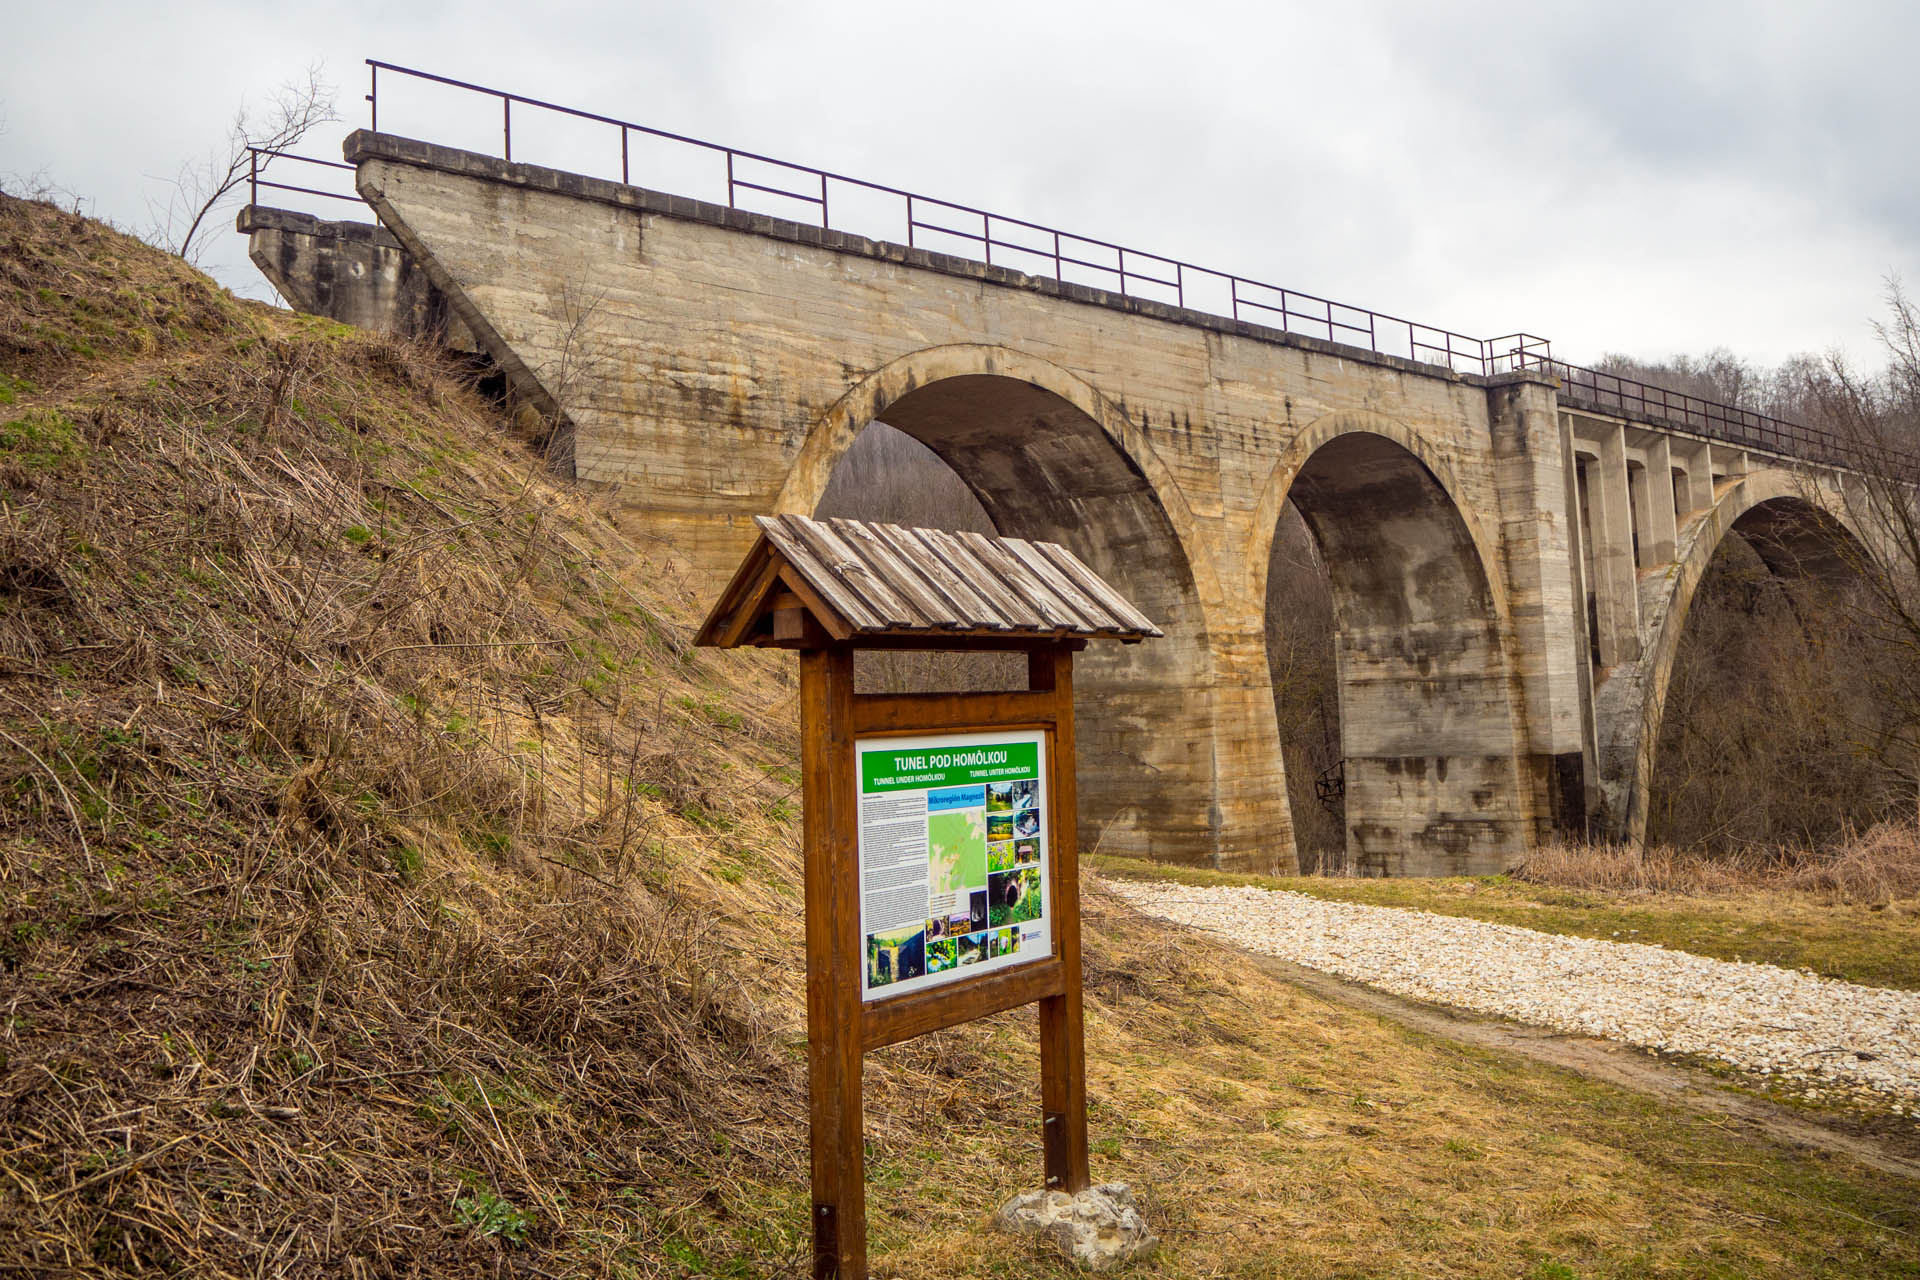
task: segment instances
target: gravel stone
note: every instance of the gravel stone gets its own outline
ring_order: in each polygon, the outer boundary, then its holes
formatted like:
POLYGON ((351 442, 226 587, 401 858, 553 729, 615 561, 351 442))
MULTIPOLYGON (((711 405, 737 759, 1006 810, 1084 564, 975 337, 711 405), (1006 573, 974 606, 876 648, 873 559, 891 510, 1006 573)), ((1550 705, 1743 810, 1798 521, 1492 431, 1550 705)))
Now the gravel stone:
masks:
POLYGON ((1294 892, 1245 887, 1196 887, 1160 882, 1108 881, 1106 887, 1144 913, 1183 924, 1239 946, 1406 996, 1664 1052, 1704 1056, 1790 1085, 1813 1096, 1872 1096, 1898 1113, 1920 1116, 1920 993, 1866 987, 1763 964, 1716 960, 1646 944, 1585 939, 1421 911, 1323 900, 1294 892))
POLYGON ((995 1225, 1010 1233, 1032 1235, 1050 1242, 1066 1257, 1093 1271, 1109 1270, 1153 1253, 1159 1242, 1147 1226, 1126 1183, 1098 1184, 1072 1195, 1056 1190, 1014 1196, 996 1213, 995 1225))

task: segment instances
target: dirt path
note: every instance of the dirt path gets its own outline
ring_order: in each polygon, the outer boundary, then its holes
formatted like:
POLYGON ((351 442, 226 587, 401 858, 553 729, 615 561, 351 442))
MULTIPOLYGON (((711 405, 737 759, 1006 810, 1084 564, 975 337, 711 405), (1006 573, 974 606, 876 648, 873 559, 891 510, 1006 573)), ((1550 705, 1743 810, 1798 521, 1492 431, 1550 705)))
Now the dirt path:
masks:
POLYGON ((1543 1028, 1478 1015, 1389 994, 1360 983, 1240 948, 1234 948, 1263 970, 1323 1000, 1356 1008, 1414 1030, 1486 1048, 1513 1052, 1608 1083, 1656 1095, 1702 1113, 1725 1117, 1736 1127, 1783 1144, 1843 1155, 1886 1173, 1920 1180, 1920 1134, 1898 1120, 1887 1120, 1883 1130, 1869 1121, 1805 1113, 1753 1096, 1730 1091, 1707 1072, 1664 1061, 1644 1051, 1605 1039, 1570 1036, 1543 1028))

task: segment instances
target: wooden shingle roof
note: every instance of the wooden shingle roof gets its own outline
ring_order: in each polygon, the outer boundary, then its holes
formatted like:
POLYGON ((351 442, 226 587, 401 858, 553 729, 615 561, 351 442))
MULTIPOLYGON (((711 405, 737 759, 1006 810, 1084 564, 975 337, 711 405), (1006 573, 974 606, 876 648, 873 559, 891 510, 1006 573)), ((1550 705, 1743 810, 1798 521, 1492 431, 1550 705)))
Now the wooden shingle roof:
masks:
POLYGON ((837 642, 896 641, 919 637, 1010 642, 1103 638, 1130 643, 1161 636, 1161 630, 1073 554, 1059 544, 840 519, 821 520, 787 515, 755 517, 762 534, 698 633, 696 644, 716 646, 793 643, 771 621, 776 609, 803 607, 829 638, 837 642))

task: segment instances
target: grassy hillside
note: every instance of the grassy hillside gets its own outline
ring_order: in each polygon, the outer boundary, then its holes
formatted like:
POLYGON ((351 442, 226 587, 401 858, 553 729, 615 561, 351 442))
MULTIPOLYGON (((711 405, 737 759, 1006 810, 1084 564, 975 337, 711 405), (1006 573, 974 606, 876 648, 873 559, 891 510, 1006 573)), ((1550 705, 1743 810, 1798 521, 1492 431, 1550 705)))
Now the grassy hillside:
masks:
MULTIPOLYGON (((578 497, 552 485, 447 366, 402 344, 236 302, 188 268, 94 224, 14 201, 0 207, 0 500, 0 791, 4 806, 5 1105, 14 1212, 31 1203, 37 1231, 107 1268, 227 1267, 296 1239, 325 1259, 452 1266, 499 1241, 554 1243, 623 1187, 678 1179, 713 1155, 721 1115, 763 1162, 791 1163, 781 1130, 799 1092, 789 971, 765 962, 766 918, 790 915, 796 798, 786 688, 773 665, 695 656, 686 645, 690 600, 578 497)), ((663 1206, 645 1201, 626 1217, 637 1249, 672 1234, 663 1206)), ((0 1247, 50 1257, 24 1237, 0 1231, 0 1247)))
MULTIPOLYGON (((804 1275, 807 1215, 793 683, 788 659, 689 650, 698 605, 644 536, 552 479, 449 364, 405 345, 233 300, 183 264, 51 206, 0 200, 0 1272, 34 1275, 804 1275)), ((1152 1272, 1178 1276, 1900 1275, 1920 1273, 1913 1187, 1832 1158, 1806 1156, 1548 1069, 1431 1039, 1301 993, 1212 946, 1129 916, 1096 892, 1089 896, 1088 1032, 1096 1174, 1133 1181, 1168 1245, 1152 1272)), ((1025 1010, 874 1054, 867 1073, 870 1201, 880 1274, 1046 1276, 1059 1265, 983 1228, 991 1208, 1039 1178, 1034 1018, 1025 1010)))

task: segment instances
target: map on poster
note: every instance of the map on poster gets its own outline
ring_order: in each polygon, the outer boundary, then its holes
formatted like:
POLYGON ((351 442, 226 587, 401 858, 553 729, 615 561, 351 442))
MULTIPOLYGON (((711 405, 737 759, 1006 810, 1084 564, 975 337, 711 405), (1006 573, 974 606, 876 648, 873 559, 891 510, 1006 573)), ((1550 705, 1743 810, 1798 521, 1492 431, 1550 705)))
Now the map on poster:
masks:
POLYGON ((1051 939, 1046 886, 1045 734, 1041 731, 1001 731, 976 734, 863 739, 856 742, 859 787, 859 855, 862 934, 864 944, 863 999, 874 1000, 963 979, 1050 955, 1051 939))

